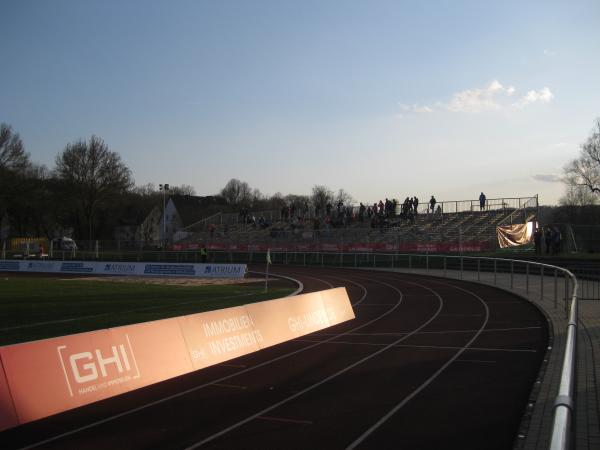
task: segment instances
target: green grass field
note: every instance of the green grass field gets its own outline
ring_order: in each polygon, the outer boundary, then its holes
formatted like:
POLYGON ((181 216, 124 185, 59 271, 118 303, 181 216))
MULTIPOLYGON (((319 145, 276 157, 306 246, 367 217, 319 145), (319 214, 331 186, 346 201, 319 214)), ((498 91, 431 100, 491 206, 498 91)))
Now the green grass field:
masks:
POLYGON ((268 299, 284 297, 296 289, 290 282, 276 281, 270 284, 268 293, 264 293, 264 284, 252 283, 232 285, 176 286, 131 283, 38 277, 13 276, 4 274, 0 278, 0 345, 5 345, 99 329, 155 320, 245 304, 268 299))

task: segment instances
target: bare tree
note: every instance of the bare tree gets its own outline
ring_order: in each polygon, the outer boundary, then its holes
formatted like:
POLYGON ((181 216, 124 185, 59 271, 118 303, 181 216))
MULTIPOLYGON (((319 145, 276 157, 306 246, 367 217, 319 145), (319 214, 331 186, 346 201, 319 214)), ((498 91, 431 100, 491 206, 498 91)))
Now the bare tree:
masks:
POLYGON ((254 204, 257 202, 263 201, 265 198, 264 196, 259 189, 255 188, 253 189, 252 190, 251 195, 252 203, 254 204))
POLYGON ((137 186, 132 189, 132 193, 145 197, 152 196, 156 196, 160 193, 159 192, 156 188, 156 186, 152 183, 148 183, 146 184, 141 186, 137 186))
POLYGON ((310 198, 312 203, 314 207, 322 211, 325 209, 326 204, 333 201, 334 196, 333 192, 328 187, 321 185, 316 185, 312 187, 312 192, 310 198))
POLYGON ((13 132, 12 127, 4 123, 0 123, 0 169, 4 169, 14 171, 22 171, 30 166, 29 154, 25 152, 23 144, 18 134, 13 132))
POLYGON ((225 198, 228 203, 233 206, 249 206, 252 202, 253 192, 248 183, 232 178, 220 192, 221 196, 225 198))
POLYGON ((590 192, 588 188, 584 186, 572 185, 568 185, 567 190, 564 196, 559 199, 559 204, 562 206, 581 206, 594 205, 600 203, 600 196, 594 195, 594 193, 590 192))
POLYGON ((343 189, 339 189, 338 194, 337 192, 335 200, 337 204, 340 200, 345 206, 349 206, 354 203, 355 203, 355 199, 348 193, 343 189))
POLYGON ((88 226, 90 241, 92 238, 92 231, 95 214, 98 208, 124 192, 133 185, 131 171, 121 160, 120 155, 110 150, 100 137, 92 136, 88 142, 81 140, 66 146, 65 150, 56 157, 56 176, 68 186, 72 195, 72 200, 78 208, 88 226))
POLYGON ((172 186, 168 189, 170 190, 172 195, 182 195, 195 196, 196 192, 194 187, 190 185, 183 184, 179 186, 172 186))
POLYGON ((564 171, 566 176, 565 181, 570 186, 582 187, 591 193, 595 196, 600 196, 600 118, 598 118, 590 135, 586 141, 581 147, 580 157, 572 161, 565 167, 564 171))

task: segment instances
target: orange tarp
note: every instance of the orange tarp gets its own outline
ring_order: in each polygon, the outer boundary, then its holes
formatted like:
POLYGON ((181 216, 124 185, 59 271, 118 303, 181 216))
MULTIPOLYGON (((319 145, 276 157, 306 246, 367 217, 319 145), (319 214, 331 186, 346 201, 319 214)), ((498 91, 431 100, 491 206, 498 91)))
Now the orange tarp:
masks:
POLYGON ((531 243, 535 226, 535 222, 529 222, 522 224, 517 224, 506 226, 497 226, 497 237, 500 248, 504 248, 523 245, 531 243))

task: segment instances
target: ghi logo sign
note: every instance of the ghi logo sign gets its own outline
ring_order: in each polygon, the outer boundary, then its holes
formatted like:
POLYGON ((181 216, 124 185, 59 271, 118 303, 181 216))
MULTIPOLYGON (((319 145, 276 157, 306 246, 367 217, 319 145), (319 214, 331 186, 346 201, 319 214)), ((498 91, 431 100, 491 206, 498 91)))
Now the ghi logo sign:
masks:
POLYGON ((80 352, 70 352, 68 346, 63 345, 56 348, 58 352, 70 396, 84 395, 100 391, 141 377, 129 338, 126 333, 124 342, 80 352))

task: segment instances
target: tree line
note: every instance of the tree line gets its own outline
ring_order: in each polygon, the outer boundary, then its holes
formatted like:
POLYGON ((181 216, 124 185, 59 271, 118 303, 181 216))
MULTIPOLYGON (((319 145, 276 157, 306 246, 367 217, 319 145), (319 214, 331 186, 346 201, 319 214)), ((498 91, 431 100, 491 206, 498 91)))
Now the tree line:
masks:
MULTIPOLYGON (((115 228, 119 226, 138 226, 155 206, 162 204, 163 193, 152 184, 135 186, 132 172, 122 160, 119 154, 110 150, 103 140, 96 136, 68 144, 55 158, 55 167, 51 169, 32 161, 19 135, 8 124, 0 123, 0 240, 11 237, 72 235, 75 239, 113 239, 115 228)), ((264 195, 246 182, 233 178, 215 197, 215 206, 220 212, 279 210, 283 207, 294 205, 298 208, 312 207, 324 210, 329 202, 335 205, 340 201, 346 205, 354 203, 353 197, 342 188, 335 193, 325 185, 315 185, 309 195, 284 195, 278 192, 270 196, 264 195)), ((596 204, 600 201, 600 118, 595 121, 591 134, 581 146, 580 155, 565 165, 563 181, 566 185, 566 193, 560 204, 581 206, 596 204)), ((187 185, 169 187, 168 195, 195 195, 194 187, 187 185)))
MULTIPOLYGON (((66 235, 79 239, 113 239, 116 226, 139 226, 155 206, 162 205, 163 195, 196 195, 194 188, 188 185, 171 185, 165 193, 151 183, 141 186, 135 186, 132 172, 122 160, 119 154, 110 150, 104 141, 96 136, 70 143, 56 156, 54 169, 50 169, 32 161, 19 135, 8 124, 0 123, 0 239, 31 236, 51 238, 66 235)), ((268 197, 242 180, 231 179, 215 197, 215 208, 222 212, 236 212, 242 209, 257 211, 279 209, 283 206, 294 204, 299 207, 305 204, 318 205, 323 208, 329 202, 343 201, 347 205, 355 200, 341 188, 336 194, 326 186, 316 185, 309 196, 275 194, 268 197)))

